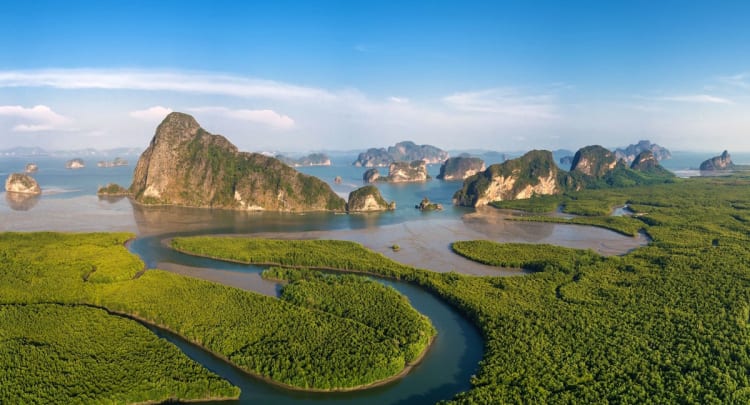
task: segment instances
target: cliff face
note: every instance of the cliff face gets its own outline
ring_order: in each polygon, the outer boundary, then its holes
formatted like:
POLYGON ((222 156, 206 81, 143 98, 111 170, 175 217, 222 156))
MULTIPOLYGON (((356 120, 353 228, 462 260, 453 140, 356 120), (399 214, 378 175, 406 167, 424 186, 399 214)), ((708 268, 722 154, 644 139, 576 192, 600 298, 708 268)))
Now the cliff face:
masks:
POLYGON ((322 153, 313 153, 296 159, 281 155, 277 155, 276 158, 289 165, 293 167, 310 166, 331 166, 331 160, 326 154, 322 153))
POLYGON ((571 167, 571 172, 577 172, 591 177, 600 178, 616 167, 617 160, 614 154, 602 146, 596 145, 592 145, 579 149, 574 156, 571 167))
POLYGON ((439 179, 448 181, 455 180, 462 180, 482 171, 486 170, 485 164, 482 159, 474 157, 452 157, 454 158, 449 158, 441 165, 440 174, 436 177, 439 179))
POLYGON ((701 163, 700 168, 701 171, 712 171, 729 170, 733 170, 735 167, 734 163, 732 162, 730 154, 726 150, 720 155, 712 158, 705 161, 701 163))
POLYGON ((7 177, 5 184, 5 190, 10 193, 15 193, 31 195, 37 195, 41 194, 41 189, 36 181, 30 175, 19 173, 12 173, 7 177))
POLYGON ((389 204, 382 196, 377 187, 370 185, 368 185, 355 190, 350 193, 347 208, 351 212, 369 212, 391 210, 395 210, 395 203, 393 202, 389 204))
POLYGON ((387 181, 396 183, 401 182, 422 182, 427 181, 429 177, 427 173, 426 163, 420 160, 416 160, 411 162, 395 162, 390 164, 389 169, 389 174, 387 181))
POLYGON ((373 168, 366 170, 363 175, 363 181, 366 183, 371 183, 377 181, 381 178, 379 171, 377 168, 373 168))
POLYGON ((636 144, 632 144, 624 148, 618 148, 614 151, 615 157, 619 160, 623 160, 629 164, 633 162, 640 153, 645 152, 651 152, 657 161, 668 159, 672 157, 671 152, 667 149, 659 145, 654 144, 647 140, 641 140, 636 144))
POLYGON ((631 163, 630 168, 634 170, 643 171, 652 170, 659 166, 659 164, 656 158, 652 152, 648 151, 644 151, 637 155, 631 163))
POLYGON ((302 174, 274 158, 254 153, 241 152, 223 136, 211 134, 200 127, 193 117, 180 113, 170 113, 158 127, 150 144, 138 160, 130 190, 136 201, 145 204, 168 204, 195 207, 248 210, 295 211, 319 211, 323 210, 344 211, 345 201, 336 195, 326 183, 314 177, 302 174))
POLYGON ((544 195, 557 194, 562 191, 561 180, 561 174, 556 166, 551 152, 535 150, 527 153, 520 158, 509 160, 503 163, 492 165, 482 172, 468 178, 464 182, 462 189, 455 193, 453 199, 455 204, 475 207, 485 205, 494 201, 530 198, 534 195, 544 195))
POLYGON ((66 162, 65 167, 68 169, 77 169, 84 168, 85 164, 83 160, 79 158, 75 158, 70 160, 66 162))
POLYGON ((421 160, 428 164, 436 163, 440 163, 446 160, 449 156, 448 152, 431 145, 417 145, 413 142, 409 141, 403 141, 387 148, 372 148, 360 154, 353 165, 359 167, 385 167, 394 162, 421 160))

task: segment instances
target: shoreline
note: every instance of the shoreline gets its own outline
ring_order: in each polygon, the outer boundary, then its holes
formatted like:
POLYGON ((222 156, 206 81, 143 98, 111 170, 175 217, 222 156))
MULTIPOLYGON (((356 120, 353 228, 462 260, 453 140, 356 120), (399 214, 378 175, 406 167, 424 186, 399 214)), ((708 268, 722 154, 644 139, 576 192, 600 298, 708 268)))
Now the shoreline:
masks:
MULTIPOLYGON (((230 365, 245 374, 275 386, 294 391, 303 392, 331 393, 336 392, 347 392, 360 391, 381 386, 400 379, 407 375, 410 371, 420 363, 429 351, 437 334, 437 332, 430 337, 425 347, 415 359, 405 364, 403 369, 399 373, 389 377, 369 383, 350 387, 344 387, 328 389, 312 388, 305 388, 291 385, 283 382, 277 381, 253 371, 245 369, 234 363, 229 358, 206 347, 202 344, 186 337, 165 325, 157 324, 147 319, 136 315, 109 309, 105 307, 91 306, 102 309, 115 315, 124 316, 162 330, 173 334, 203 350, 230 365)), ((349 270, 344 270, 333 268, 323 268, 303 266, 282 266, 284 267, 302 269, 313 269, 337 271, 344 273, 353 273, 366 274, 374 276, 383 276, 378 274, 368 272, 349 270)), ((173 250, 184 254, 216 260, 224 260, 217 258, 208 256, 194 255, 177 249, 169 247, 173 250)), ((251 263, 237 261, 230 261, 230 262, 247 265, 251 263)), ((163 239, 161 243, 167 243, 172 238, 163 239)), ((263 265, 278 265, 276 264, 260 264, 263 265)))

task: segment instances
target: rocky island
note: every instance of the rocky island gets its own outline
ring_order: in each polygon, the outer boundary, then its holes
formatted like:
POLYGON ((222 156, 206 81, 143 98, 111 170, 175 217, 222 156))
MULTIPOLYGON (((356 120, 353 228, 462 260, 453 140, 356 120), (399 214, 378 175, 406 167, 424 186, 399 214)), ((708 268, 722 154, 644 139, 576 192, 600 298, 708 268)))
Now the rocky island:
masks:
POLYGON ((391 210, 395 210, 396 206, 395 202, 388 203, 382 196, 378 188, 372 185, 367 185, 351 192, 348 199, 347 210, 350 212, 370 212, 391 210))
POLYGON ((437 179, 449 181, 456 180, 462 180, 486 169, 484 161, 480 158, 476 157, 461 156, 448 158, 441 166, 437 179))
POLYGON ((28 195, 37 195, 41 194, 41 188, 34 178, 26 174, 20 173, 12 173, 7 177, 5 184, 5 191, 9 193, 14 193, 28 195))
POLYGON ((672 158, 671 152, 668 149, 656 144, 654 144, 647 140, 642 140, 635 144, 631 144, 624 148, 618 148, 614 150, 615 157, 619 160, 623 160, 629 164, 633 162, 637 156, 643 152, 649 151, 653 154, 654 158, 658 161, 672 158))
POLYGON ((25 173, 29 174, 34 173, 38 171, 38 165, 34 163, 27 163, 25 167, 25 173))
POLYGON ((455 193, 453 198, 454 204, 475 207, 488 204, 495 201, 525 199, 534 196, 559 194, 569 190, 579 190, 585 188, 625 187, 641 184, 651 184, 673 181, 674 175, 659 165, 652 152, 648 151, 639 154, 630 166, 626 166, 623 160, 618 160, 614 153, 599 145, 592 145, 580 149, 572 159, 572 169, 568 172, 558 169, 551 152, 538 150, 529 152, 519 158, 489 166, 486 170, 466 179, 461 189, 455 193))
POLYGON ((108 185, 100 187, 97 192, 97 195, 101 197, 118 197, 131 195, 128 189, 123 187, 118 184, 114 183, 109 183, 108 185))
POLYGON ((443 208, 442 204, 436 203, 431 202, 427 197, 424 197, 419 204, 415 205, 415 208, 421 211, 439 211, 443 210, 443 208))
POLYGON ((700 168, 701 171, 720 171, 731 170, 735 169, 735 164, 732 162, 731 157, 726 149, 720 156, 716 156, 701 163, 700 168))
POLYGON ((328 155, 321 153, 313 153, 296 159, 282 155, 276 155, 275 157, 290 166, 294 167, 317 166, 331 166, 331 161, 328 155))
POLYGON ((363 182, 370 183, 377 181, 398 183, 415 182, 422 182, 427 181, 430 177, 427 172, 426 163, 420 160, 416 160, 411 162, 394 162, 389 165, 389 175, 386 177, 381 176, 377 168, 368 169, 363 175, 363 182))
POLYGON ((423 161, 427 164, 441 163, 446 160, 449 156, 448 152, 431 145, 418 145, 410 141, 403 141, 387 148, 370 148, 366 152, 360 153, 353 165, 357 167, 388 167, 392 162, 412 161, 419 160, 423 161))
POLYGON ((85 164, 83 160, 79 158, 75 158, 70 160, 66 162, 65 167, 65 168, 70 169, 80 169, 85 167, 85 164))
POLYGON ((97 167, 107 168, 123 166, 127 166, 128 165, 128 161, 123 159, 119 157, 117 157, 112 161, 100 161, 97 163, 97 167))
POLYGON ((142 204, 175 205, 194 207, 257 211, 262 210, 295 212, 314 211, 344 211, 347 203, 333 191, 328 184, 317 178, 300 173, 277 159, 260 154, 241 152, 223 136, 211 134, 202 128, 191 115, 175 112, 169 114, 158 127, 150 144, 140 157, 136 166, 132 183, 129 189, 135 201, 142 204))

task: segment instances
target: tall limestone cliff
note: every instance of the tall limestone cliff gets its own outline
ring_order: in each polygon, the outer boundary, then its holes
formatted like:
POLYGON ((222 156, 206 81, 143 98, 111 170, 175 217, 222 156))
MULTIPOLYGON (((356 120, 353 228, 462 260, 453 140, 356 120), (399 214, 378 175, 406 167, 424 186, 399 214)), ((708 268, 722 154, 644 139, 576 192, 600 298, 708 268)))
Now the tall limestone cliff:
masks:
POLYGON ((460 156, 449 158, 441 165, 440 172, 437 178, 441 180, 451 181, 452 180, 462 180, 487 169, 483 160, 476 157, 460 156))
POLYGON ((563 191, 564 175, 557 167, 551 152, 540 150, 534 150, 518 158, 489 166, 486 170, 466 179, 462 188, 453 195, 454 204, 475 207, 485 205, 493 201, 523 199, 536 195, 546 195, 557 194, 563 191))
POLYGON ((394 162, 389 165, 389 174, 386 181, 397 183, 400 182, 422 182, 427 181, 430 177, 427 172, 426 163, 421 160, 415 160, 410 162, 394 162))
POLYGON ((150 144, 138 160, 130 190, 136 201, 145 204, 164 204, 196 207, 247 210, 294 211, 344 211, 346 203, 324 182, 314 177, 302 174, 278 160, 261 154, 241 152, 223 136, 211 134, 203 129, 192 116, 176 112, 168 115, 158 127, 150 144))
POLYGON ((725 150, 720 156, 716 156, 701 163, 700 168, 701 171, 714 171, 729 170, 733 170, 735 167, 734 163, 732 162, 730 154, 725 150))
POLYGON ((571 172, 576 172, 588 176, 596 178, 600 178, 616 167, 617 159, 614 153, 599 145, 593 145, 584 147, 578 150, 574 156, 571 167, 571 172))
POLYGON ((369 212, 378 211, 395 210, 395 202, 388 203, 382 196, 378 188, 372 185, 368 185, 355 190, 350 193, 347 208, 349 212, 369 212))
POLYGON ((418 145, 410 141, 403 141, 387 148, 370 148, 366 152, 360 153, 353 165, 359 167, 385 167, 394 162, 421 160, 428 164, 441 163, 446 160, 449 156, 448 152, 431 145, 418 145))

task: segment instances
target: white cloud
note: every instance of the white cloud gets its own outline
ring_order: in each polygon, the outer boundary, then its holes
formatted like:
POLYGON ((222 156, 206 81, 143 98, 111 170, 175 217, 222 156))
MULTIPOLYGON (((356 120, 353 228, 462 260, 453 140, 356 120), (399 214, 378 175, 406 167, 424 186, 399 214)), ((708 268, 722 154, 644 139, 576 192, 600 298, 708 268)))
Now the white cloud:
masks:
POLYGON ((694 103, 713 104, 734 104, 734 102, 728 99, 720 97, 710 95, 706 94, 694 94, 690 95, 678 95, 661 97, 657 98, 658 100, 678 102, 694 103))
POLYGON ((239 109, 231 109, 224 107, 211 106, 207 107, 199 107, 187 109, 194 113, 199 113, 215 115, 242 121, 247 121, 262 124, 277 129, 287 130, 293 128, 295 124, 294 120, 288 116, 280 114, 272 110, 266 109, 261 110, 239 109))
POLYGON ((525 95, 514 89, 508 88, 494 88, 478 91, 456 93, 442 98, 443 102, 454 109, 467 112, 499 114, 520 117, 549 119, 558 117, 557 109, 552 95, 545 94, 531 95, 525 95))
POLYGON ((263 98, 285 100, 330 100, 336 96, 326 90, 272 81, 215 73, 201 73, 131 70, 64 69, 56 70, 0 71, 0 87, 41 87, 65 89, 102 89, 125 90, 166 91, 219 95, 252 98, 263 98))
POLYGON ((174 111, 170 108, 158 105, 142 110, 131 111, 129 114, 131 117, 142 120, 152 122, 157 122, 162 120, 170 113, 174 111))
POLYGON ((401 104, 408 103, 410 99, 402 97, 398 97, 392 96, 393 97, 389 97, 388 100, 389 101, 393 103, 401 104))
POLYGON ((5 106, 0 106, 0 116, 9 117, 14 123, 11 131, 18 132, 35 132, 57 130, 70 130, 70 119, 53 111, 50 107, 43 105, 37 105, 31 108, 15 105, 7 105, 5 106))
POLYGON ((750 89, 750 73, 741 73, 735 75, 720 77, 718 81, 728 84, 732 86, 737 87, 744 89, 750 89))

